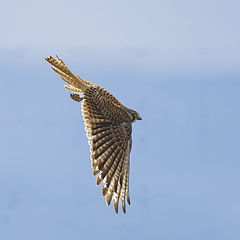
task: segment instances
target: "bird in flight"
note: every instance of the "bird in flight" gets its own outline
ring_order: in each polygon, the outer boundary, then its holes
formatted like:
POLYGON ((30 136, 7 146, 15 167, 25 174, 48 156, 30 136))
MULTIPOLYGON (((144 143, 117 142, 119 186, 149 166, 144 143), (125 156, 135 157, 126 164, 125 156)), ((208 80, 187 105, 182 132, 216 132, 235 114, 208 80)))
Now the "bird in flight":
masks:
POLYGON ((104 183, 102 190, 102 193, 106 200, 107 205, 109 205, 112 199, 113 201, 115 212, 118 213, 118 203, 120 198, 123 212, 126 213, 125 199, 127 199, 128 204, 130 205, 129 189, 129 164, 132 141, 131 135, 132 131, 132 123, 142 119, 137 112, 131 109, 126 107, 122 104, 109 92, 97 85, 83 79, 71 72, 61 59, 57 56, 57 60, 50 56, 44 58, 51 64, 54 71, 59 74, 62 79, 70 85, 63 86, 67 89, 73 92, 70 95, 72 99, 78 102, 82 101, 82 113, 84 120, 86 132, 89 142, 90 147, 93 171, 94 176, 98 175, 96 180, 96 184, 104 183))

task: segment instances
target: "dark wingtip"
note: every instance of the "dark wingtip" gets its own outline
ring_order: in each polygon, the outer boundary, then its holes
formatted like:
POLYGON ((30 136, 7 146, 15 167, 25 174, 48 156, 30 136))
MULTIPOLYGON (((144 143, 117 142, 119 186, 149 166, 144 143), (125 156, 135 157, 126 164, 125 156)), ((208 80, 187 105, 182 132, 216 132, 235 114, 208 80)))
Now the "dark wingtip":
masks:
POLYGON ((131 204, 130 201, 130 197, 128 195, 127 200, 128 204, 130 205, 131 204))
POLYGON ((114 208, 117 215, 118 213, 118 202, 114 202, 114 208))

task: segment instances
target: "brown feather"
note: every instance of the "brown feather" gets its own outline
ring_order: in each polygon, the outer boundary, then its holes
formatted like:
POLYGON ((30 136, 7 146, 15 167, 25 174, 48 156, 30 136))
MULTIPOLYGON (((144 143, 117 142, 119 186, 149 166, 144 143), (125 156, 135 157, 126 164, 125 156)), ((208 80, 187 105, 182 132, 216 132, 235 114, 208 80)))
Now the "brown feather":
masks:
POLYGON ((59 74, 63 80, 69 84, 66 88, 73 91, 83 93, 84 97, 82 98, 76 96, 72 98, 77 101, 82 101, 82 112, 84 119, 85 127, 89 141, 91 153, 93 172, 94 175, 101 174, 97 176, 96 183, 98 185, 104 181, 104 185, 102 189, 102 193, 106 200, 108 206, 113 198, 114 209, 117 214, 119 198, 121 198, 122 209, 125 214, 126 212, 126 206, 125 202, 126 198, 129 205, 130 205, 129 189, 129 158, 131 147, 132 117, 129 112, 134 111, 124 106, 111 94, 104 89, 77 76, 70 71, 61 59, 56 60, 50 56, 45 59, 52 65, 53 70, 59 74))

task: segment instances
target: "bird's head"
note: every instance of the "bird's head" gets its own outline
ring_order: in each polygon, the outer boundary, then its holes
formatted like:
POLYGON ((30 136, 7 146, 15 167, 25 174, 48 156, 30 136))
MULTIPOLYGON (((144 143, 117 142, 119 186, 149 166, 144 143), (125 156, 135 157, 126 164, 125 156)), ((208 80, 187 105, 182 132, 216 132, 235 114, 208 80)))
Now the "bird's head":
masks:
POLYGON ((129 108, 125 108, 130 115, 133 123, 134 122, 137 120, 142 120, 142 119, 138 113, 134 110, 129 108))
POLYGON ((135 122, 137 120, 142 120, 142 119, 139 114, 135 111, 132 115, 131 113, 132 118, 132 122, 135 122))

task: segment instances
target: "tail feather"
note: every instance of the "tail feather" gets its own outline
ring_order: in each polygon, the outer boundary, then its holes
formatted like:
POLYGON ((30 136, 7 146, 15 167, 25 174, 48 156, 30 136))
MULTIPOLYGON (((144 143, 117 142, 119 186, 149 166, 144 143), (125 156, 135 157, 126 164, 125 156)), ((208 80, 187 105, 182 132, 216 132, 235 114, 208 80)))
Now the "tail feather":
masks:
POLYGON ((65 88, 69 89, 74 90, 77 92, 83 93, 93 84, 85 80, 80 78, 76 75, 72 73, 61 59, 57 57, 59 59, 57 60, 50 56, 49 56, 45 58, 52 66, 52 69, 60 75, 63 80, 69 84, 71 85, 65 88))

